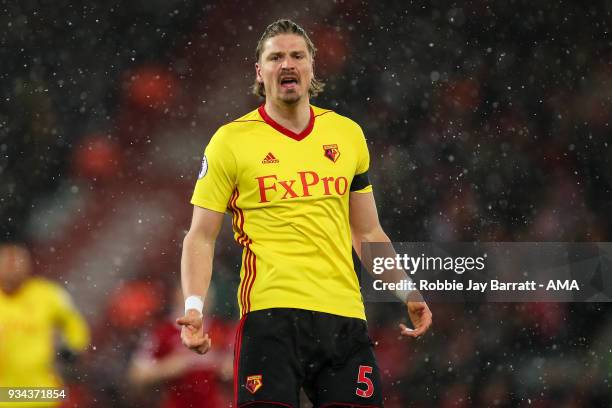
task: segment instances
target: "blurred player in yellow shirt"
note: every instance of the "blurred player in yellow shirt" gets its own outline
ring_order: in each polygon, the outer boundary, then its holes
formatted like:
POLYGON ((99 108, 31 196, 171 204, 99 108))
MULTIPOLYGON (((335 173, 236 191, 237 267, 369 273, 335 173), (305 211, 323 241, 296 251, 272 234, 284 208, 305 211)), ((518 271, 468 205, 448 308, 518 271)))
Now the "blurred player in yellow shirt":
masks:
MULTIPOLYGON (((69 295, 62 287, 46 279, 30 276, 32 271, 32 259, 27 248, 15 244, 0 244, 0 387, 62 387, 62 382, 54 367, 55 359, 55 332, 60 331, 64 345, 73 352, 83 351, 89 342, 89 330, 83 318, 73 304, 69 295)), ((9 404, 0 402, 0 407, 11 406, 26 406, 22 403, 9 404)), ((28 403, 27 406, 53 406, 48 403, 28 403)))

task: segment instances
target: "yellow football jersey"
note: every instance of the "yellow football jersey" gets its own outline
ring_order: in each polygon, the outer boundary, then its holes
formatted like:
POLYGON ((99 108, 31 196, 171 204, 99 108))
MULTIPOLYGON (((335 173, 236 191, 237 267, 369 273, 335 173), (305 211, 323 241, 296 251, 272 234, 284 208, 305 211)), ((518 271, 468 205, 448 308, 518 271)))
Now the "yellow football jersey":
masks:
POLYGON ((353 269, 349 220, 349 192, 372 192, 367 175, 369 160, 367 145, 361 128, 353 121, 332 111, 312 106, 310 122, 303 132, 296 134, 272 120, 261 107, 218 129, 207 145, 191 203, 197 206, 220 212, 228 210, 232 213, 235 239, 243 248, 240 286, 237 294, 242 316, 250 311, 272 308, 296 308, 366 319, 357 276, 353 269))
MULTIPOLYGON (((76 351, 82 351, 89 342, 89 330, 81 315, 74 307, 67 293, 59 285, 40 278, 30 278, 14 293, 8 296, 0 289, 0 387, 61 387, 61 381, 54 369, 55 355, 54 332, 58 330, 67 346, 76 351)), ((0 402, 0 407, 9 406, 25 406, 23 403, 8 404, 0 402)), ((48 403, 30 403, 26 406, 52 406, 48 403)))

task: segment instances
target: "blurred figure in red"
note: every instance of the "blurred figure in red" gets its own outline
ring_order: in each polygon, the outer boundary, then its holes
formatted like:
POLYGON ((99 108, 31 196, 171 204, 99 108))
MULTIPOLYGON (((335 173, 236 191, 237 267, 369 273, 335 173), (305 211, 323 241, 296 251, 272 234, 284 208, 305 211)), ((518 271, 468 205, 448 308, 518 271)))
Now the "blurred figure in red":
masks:
MULTIPOLYGON (((182 345, 180 337, 180 328, 171 316, 183 311, 183 299, 181 289, 177 288, 174 293, 173 307, 169 314, 156 324, 143 340, 141 345, 134 355, 128 373, 130 382, 141 389, 163 384, 165 390, 160 407, 165 408, 186 408, 195 407, 202 408, 228 406, 231 396, 225 395, 223 383, 232 379, 233 361, 232 355, 234 326, 215 317, 207 316, 208 331, 215 334, 215 338, 219 343, 219 347, 203 356, 196 356, 182 345)), ((213 297, 208 297, 207 302, 213 302, 213 297)))

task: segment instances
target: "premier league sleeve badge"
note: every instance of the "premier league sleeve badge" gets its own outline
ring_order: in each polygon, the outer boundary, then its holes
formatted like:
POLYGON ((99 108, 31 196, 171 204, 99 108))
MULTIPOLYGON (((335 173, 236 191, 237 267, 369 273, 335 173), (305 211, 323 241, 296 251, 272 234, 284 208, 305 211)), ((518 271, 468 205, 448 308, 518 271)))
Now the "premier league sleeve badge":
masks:
POLYGON ((208 164, 207 159, 205 154, 202 159, 201 166, 198 176, 198 180, 203 178, 207 173, 208 168, 208 164))

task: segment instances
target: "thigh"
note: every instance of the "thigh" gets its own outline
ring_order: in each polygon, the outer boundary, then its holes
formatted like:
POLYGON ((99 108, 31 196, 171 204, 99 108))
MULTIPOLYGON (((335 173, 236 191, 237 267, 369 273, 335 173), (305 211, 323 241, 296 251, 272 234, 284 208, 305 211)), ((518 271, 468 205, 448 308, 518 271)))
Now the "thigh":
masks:
POLYGON ((382 407, 382 395, 380 373, 373 351, 373 345, 368 335, 367 326, 364 320, 351 318, 330 316, 324 316, 320 321, 318 332, 326 345, 323 349, 326 358, 319 370, 314 375, 309 377, 305 388, 313 401, 316 407, 382 407))
POLYGON ((327 366, 320 371, 314 383, 316 403, 315 408, 349 407, 378 408, 383 407, 382 399, 381 379, 379 369, 371 346, 364 346, 350 356, 343 366, 327 366))
POLYGON ((301 381, 299 367, 295 353, 292 324, 289 318, 277 312, 263 310, 249 313, 241 320, 236 339, 234 370, 234 388, 236 407, 249 407, 270 406, 299 408, 299 389, 301 381))

